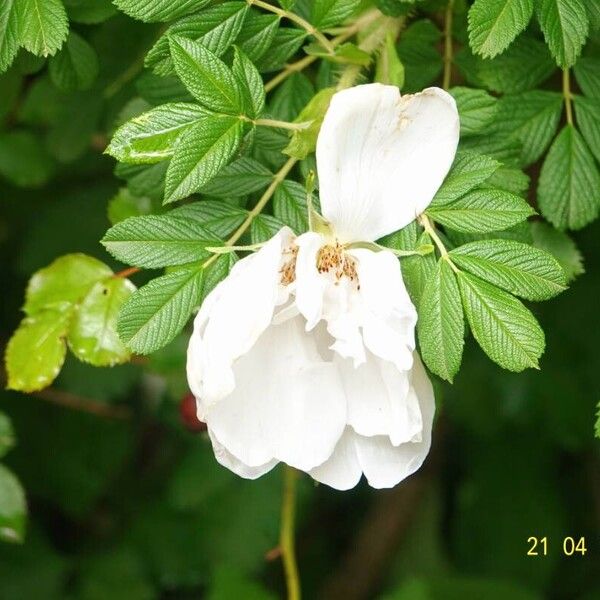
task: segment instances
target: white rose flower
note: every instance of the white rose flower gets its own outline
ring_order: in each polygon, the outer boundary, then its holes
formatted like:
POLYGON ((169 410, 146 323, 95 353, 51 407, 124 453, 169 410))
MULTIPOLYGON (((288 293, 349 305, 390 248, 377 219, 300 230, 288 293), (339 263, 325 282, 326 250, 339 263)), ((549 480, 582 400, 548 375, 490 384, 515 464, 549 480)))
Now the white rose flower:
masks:
POLYGON ((455 102, 449 94, 435 87, 402 98, 397 87, 369 83, 336 93, 331 101, 318 138, 316 154, 322 212, 331 227, 330 235, 310 231, 297 237, 286 227, 255 253, 239 261, 228 276, 207 297, 196 317, 188 351, 187 369, 189 385, 197 400, 198 417, 207 423, 217 461, 243 477, 256 479, 281 461, 310 474, 315 479, 339 490, 354 487, 363 473, 372 487, 392 487, 419 468, 429 451, 434 410, 433 389, 415 349, 414 331, 418 315, 406 291, 397 257, 389 251, 373 251, 356 243, 373 241, 410 223, 428 206, 452 164, 458 142, 459 122, 455 102))

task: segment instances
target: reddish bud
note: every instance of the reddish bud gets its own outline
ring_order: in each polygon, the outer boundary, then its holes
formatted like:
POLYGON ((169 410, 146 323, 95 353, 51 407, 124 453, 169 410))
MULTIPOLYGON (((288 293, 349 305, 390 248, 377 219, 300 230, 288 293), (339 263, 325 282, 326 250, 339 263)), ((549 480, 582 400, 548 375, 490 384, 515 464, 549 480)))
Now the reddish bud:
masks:
POLYGON ((195 433, 203 432, 207 430, 207 425, 198 419, 197 416, 196 400, 193 394, 187 393, 180 402, 179 409, 181 419, 184 426, 188 431, 195 433))

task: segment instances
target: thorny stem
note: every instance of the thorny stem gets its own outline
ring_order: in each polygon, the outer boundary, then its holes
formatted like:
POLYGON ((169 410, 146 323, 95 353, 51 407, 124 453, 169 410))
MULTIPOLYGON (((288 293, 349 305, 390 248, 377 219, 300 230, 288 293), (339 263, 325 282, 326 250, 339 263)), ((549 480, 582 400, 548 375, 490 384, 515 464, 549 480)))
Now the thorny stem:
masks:
POLYGON ((417 219, 431 238, 438 249, 442 258, 448 262, 454 272, 458 273, 459 271, 452 261, 442 241, 438 235, 433 225, 426 214, 421 214, 417 219))
POLYGON ((307 21, 298 15, 294 13, 272 5, 262 0, 247 0, 247 3, 251 6, 253 5, 273 13, 283 18, 286 18, 295 23, 307 31, 307 33, 315 37, 316 40, 326 49, 329 54, 333 54, 335 50, 330 40, 321 33, 320 31, 307 21))
POLYGON ((289 129, 287 130, 297 131, 305 129, 310 126, 311 121, 298 123, 269 119, 257 119, 252 122, 256 125, 276 128, 289 129))
MULTIPOLYGON (((315 55, 309 55, 295 62, 286 65, 281 72, 266 83, 264 87, 266 93, 270 92, 277 86, 294 73, 302 71, 316 61, 319 57, 315 55)), ((367 26, 382 15, 378 10, 373 10, 366 13, 354 23, 346 29, 343 33, 331 40, 331 43, 334 48, 351 38, 362 29, 367 26)))
POLYGON ((453 16, 454 0, 449 0, 445 13, 444 38, 444 59, 443 81, 442 86, 444 90, 448 90, 450 86, 452 69, 453 55, 453 45, 452 36, 453 16))
POLYGON ((562 80, 563 84, 563 96, 565 104, 566 116, 567 123, 572 126, 573 124, 572 99, 572 95, 570 87, 570 73, 568 67, 563 70, 563 76, 562 80))
POLYGON ((300 600, 301 596, 300 583, 295 551, 295 520, 296 498, 296 485, 298 474, 294 469, 286 465, 284 472, 284 485, 282 501, 280 537, 280 545, 285 574, 286 583, 288 595, 288 600, 300 600))

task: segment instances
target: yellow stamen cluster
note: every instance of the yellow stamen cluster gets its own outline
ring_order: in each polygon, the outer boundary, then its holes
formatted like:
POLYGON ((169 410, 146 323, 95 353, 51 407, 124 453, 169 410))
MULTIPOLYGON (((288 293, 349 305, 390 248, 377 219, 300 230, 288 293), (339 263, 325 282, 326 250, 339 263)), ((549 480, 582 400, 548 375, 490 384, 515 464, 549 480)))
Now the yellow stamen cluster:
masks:
POLYGON ((358 283, 358 277, 356 269, 356 260, 345 252, 343 247, 337 241, 335 245, 329 244, 322 247, 317 254, 317 268, 320 273, 333 271, 337 281, 338 281, 344 276, 348 277, 351 281, 358 283))
POLYGON ((299 247, 293 244, 291 246, 284 250, 283 254, 287 257, 280 270, 281 276, 281 281, 282 285, 286 286, 292 283, 295 279, 296 261, 299 247))

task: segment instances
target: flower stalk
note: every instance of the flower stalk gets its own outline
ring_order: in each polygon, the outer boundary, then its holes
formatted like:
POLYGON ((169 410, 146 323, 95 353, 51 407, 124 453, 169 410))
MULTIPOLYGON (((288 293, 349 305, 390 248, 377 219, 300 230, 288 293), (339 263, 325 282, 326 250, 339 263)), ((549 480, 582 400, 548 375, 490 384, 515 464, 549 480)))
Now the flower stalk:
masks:
POLYGON ((280 545, 285 574, 288 600, 300 600, 301 596, 301 590, 295 551, 295 524, 296 502, 296 487, 298 474, 296 470, 286 465, 284 469, 284 483, 281 516, 280 545))
POLYGON ((453 18, 454 0, 449 0, 445 12, 444 35, 444 55, 443 59, 444 63, 443 78, 442 86, 444 90, 448 90, 451 83, 451 79, 453 56, 453 45, 452 36, 453 18))

